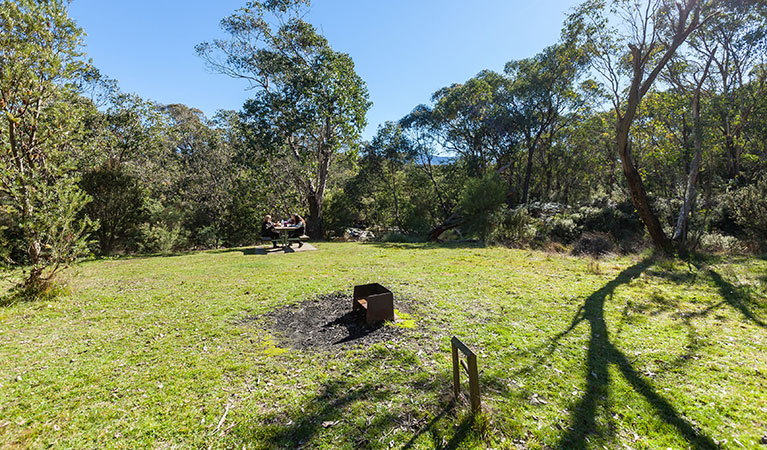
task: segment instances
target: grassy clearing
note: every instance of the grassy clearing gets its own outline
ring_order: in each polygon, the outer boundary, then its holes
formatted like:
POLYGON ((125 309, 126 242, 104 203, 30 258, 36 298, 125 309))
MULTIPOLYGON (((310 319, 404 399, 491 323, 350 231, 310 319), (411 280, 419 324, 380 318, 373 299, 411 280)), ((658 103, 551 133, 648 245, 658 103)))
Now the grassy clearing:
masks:
POLYGON ((767 260, 751 258, 707 259, 694 264, 622 257, 599 262, 521 250, 412 244, 359 244, 319 243, 319 251, 267 257, 240 250, 86 262, 72 269, 69 293, 54 300, 0 306, 0 448, 389 448, 759 448, 767 423, 767 260), (272 333, 244 319, 314 296, 373 281, 382 282, 396 293, 414 300, 402 325, 407 337, 396 342, 328 350, 293 350, 272 333), (465 406, 450 408, 450 335, 457 335, 478 352, 485 414, 473 419, 465 413, 465 406))

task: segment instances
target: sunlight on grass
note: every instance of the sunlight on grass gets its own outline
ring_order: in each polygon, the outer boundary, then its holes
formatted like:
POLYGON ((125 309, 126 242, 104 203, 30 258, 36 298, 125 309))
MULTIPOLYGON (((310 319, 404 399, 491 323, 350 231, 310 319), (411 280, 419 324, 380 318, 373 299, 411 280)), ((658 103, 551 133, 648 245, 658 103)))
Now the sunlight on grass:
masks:
POLYGON ((125 258, 81 263, 70 283, 70 293, 50 301, 18 303, 0 308, 0 447, 118 447, 290 448, 303 445, 314 448, 672 448, 730 446, 736 440, 753 449, 764 435, 767 399, 763 378, 767 375, 767 303, 762 278, 767 271, 767 261, 756 259, 705 259, 691 263, 622 258, 594 261, 523 250, 408 244, 320 243, 316 252, 264 257, 238 250, 163 257, 125 258), (282 337, 251 318, 331 292, 351 292, 353 285, 379 281, 394 292, 402 339, 370 345, 348 344, 325 349, 290 349, 282 337), (450 406, 452 375, 449 337, 456 334, 478 354, 484 413, 479 422, 469 419, 466 405, 450 406))

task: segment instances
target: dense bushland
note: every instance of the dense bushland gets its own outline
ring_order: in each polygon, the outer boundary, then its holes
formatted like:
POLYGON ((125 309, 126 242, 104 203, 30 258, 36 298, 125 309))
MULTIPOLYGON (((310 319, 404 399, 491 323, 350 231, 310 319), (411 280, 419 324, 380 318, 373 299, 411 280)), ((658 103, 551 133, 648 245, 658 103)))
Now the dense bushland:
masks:
POLYGON ((764 251, 767 238, 767 65, 767 11, 761 2, 734 0, 712 2, 688 0, 673 10, 663 1, 616 4, 630 12, 617 24, 601 2, 587 2, 565 21, 562 40, 529 59, 510 61, 502 73, 484 70, 472 79, 436 90, 429 105, 417 105, 409 115, 383 125, 369 143, 359 140, 369 102, 367 91, 349 56, 338 52, 303 18, 308 1, 250 2, 221 23, 232 39, 200 44, 196 50, 210 66, 222 73, 248 79, 257 89, 240 111, 221 111, 211 118, 191 106, 158 104, 127 93, 85 61, 79 30, 61 0, 40 1, 0 1, 0 25, 3 29, 2 62, 2 96, 0 130, 0 239, 4 263, 28 267, 29 284, 51 279, 59 268, 85 254, 156 252, 252 244, 259 239, 259 223, 265 214, 282 217, 296 211, 309 218, 311 232, 320 239, 341 236, 348 227, 366 228, 399 240, 477 239, 501 245, 547 247, 563 250, 628 252, 651 245, 667 250, 764 251), (643 35, 620 35, 624 26, 649 31, 643 35))

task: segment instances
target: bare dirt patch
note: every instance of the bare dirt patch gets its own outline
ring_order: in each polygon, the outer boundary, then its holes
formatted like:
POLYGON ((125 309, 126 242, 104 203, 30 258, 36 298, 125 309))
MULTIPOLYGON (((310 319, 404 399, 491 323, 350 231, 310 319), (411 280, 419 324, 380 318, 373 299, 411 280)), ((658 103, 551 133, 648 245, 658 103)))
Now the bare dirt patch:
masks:
MULTIPOLYGON (((366 346, 381 342, 390 342, 400 340, 409 331, 392 323, 366 324, 363 311, 352 312, 352 295, 339 292, 319 296, 296 304, 286 306, 259 317, 258 321, 263 323, 281 343, 297 349, 318 348, 331 348, 341 346, 366 346)), ((408 301, 395 296, 395 308, 403 312, 409 312, 408 301)))

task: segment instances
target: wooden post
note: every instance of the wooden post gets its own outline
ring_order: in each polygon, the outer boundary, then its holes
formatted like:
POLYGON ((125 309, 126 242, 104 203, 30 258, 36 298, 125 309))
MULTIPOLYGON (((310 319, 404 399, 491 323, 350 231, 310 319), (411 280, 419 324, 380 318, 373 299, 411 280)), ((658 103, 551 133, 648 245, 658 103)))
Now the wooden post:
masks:
POLYGON ((468 372, 470 388, 470 393, 471 407, 473 412, 477 412, 481 409, 479 384, 477 363, 477 359, 475 353, 471 353, 467 355, 468 363, 468 372))
POLYGON ((457 340, 454 336, 451 342, 452 351, 453 373, 453 389, 455 401, 458 402, 460 393, 460 375, 459 360, 458 349, 454 341, 457 340))
POLYGON ((469 379, 470 395, 471 408, 473 413, 479 412, 481 408, 480 394, 477 361, 476 355, 468 347, 455 337, 452 337, 451 341, 452 351, 453 367, 454 395, 457 402, 460 394, 460 366, 458 351, 459 350, 466 356, 468 364, 465 368, 469 379))

